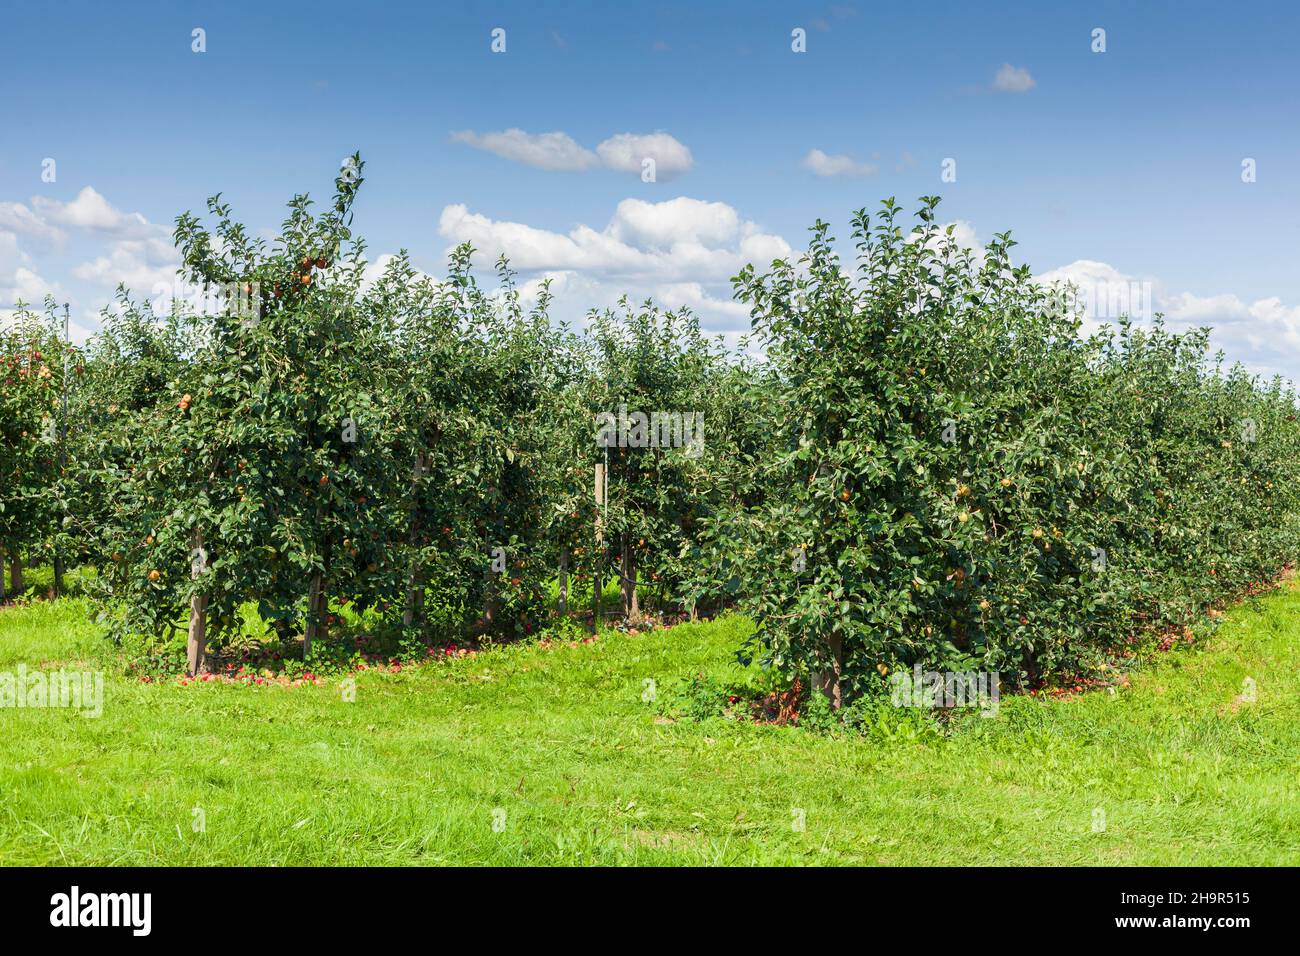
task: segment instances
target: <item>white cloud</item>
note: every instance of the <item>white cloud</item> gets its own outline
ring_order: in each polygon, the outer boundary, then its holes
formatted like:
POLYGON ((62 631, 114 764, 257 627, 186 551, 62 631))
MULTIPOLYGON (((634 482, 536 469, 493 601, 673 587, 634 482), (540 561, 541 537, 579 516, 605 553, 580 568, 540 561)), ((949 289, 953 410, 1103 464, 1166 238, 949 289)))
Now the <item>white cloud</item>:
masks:
POLYGON ((1187 291, 1162 300, 1161 305, 1170 323, 1182 327, 1209 325, 1214 327, 1216 340, 1224 344, 1229 360, 1240 358, 1259 370, 1269 373, 1278 372, 1300 380, 1300 306, 1285 306, 1277 296, 1246 303, 1231 293, 1201 298, 1187 291))
POLYGON ((79 280, 112 289, 122 282, 135 291, 161 295, 163 289, 172 289, 176 286, 175 272, 179 257, 166 227, 152 223, 139 212, 127 213, 115 207, 92 187, 86 186, 69 203, 41 196, 32 197, 31 208, 15 203, 0 203, 0 224, 62 244, 65 238, 64 228, 113 239, 108 251, 73 268, 72 275, 79 280))
POLYGON ((732 301, 730 279, 749 261, 762 266, 793 252, 782 237, 767 232, 726 204, 679 197, 654 204, 638 199, 623 199, 602 229, 580 224, 563 233, 515 222, 495 221, 460 204, 445 207, 440 218, 439 233, 454 244, 469 240, 479 251, 477 262, 491 262, 504 253, 521 275, 521 292, 534 297, 542 279, 550 276, 559 317, 575 321, 590 308, 611 308, 624 293, 635 302, 649 297, 668 309, 685 305, 697 311, 712 329, 742 327, 747 310, 732 301))
POLYGON ((731 206, 681 197, 654 204, 636 199, 622 200, 603 230, 580 224, 564 234, 512 222, 494 221, 459 204, 446 207, 440 216, 440 234, 454 243, 470 241, 491 260, 504 253, 520 271, 554 271, 579 270, 603 276, 662 281, 725 281, 755 255, 770 258, 787 255, 791 248, 780 237, 763 233, 755 223, 743 221, 731 206))
POLYGON ((859 177, 875 175, 880 168, 873 164, 859 162, 844 154, 830 155, 818 149, 811 149, 801 163, 804 168, 821 177, 859 177))
POLYGON ((29 261, 29 257, 20 249, 16 235, 12 232, 2 231, 0 235, 0 282, 3 282, 6 276, 11 276, 20 266, 24 265, 29 261))
POLYGON ((1036 81, 1026 68, 1015 67, 1008 63, 1004 63, 996 72, 991 88, 996 92, 1003 93, 1025 93, 1032 89, 1036 86, 1036 81))
POLYGON ((1153 318, 1156 307, 1156 285, 1153 279, 1127 275, 1107 263, 1094 260, 1077 260, 1069 264, 1037 275, 1034 279, 1044 285, 1072 286, 1076 297, 1075 304, 1082 314, 1082 332, 1086 335, 1096 331, 1104 324, 1114 325, 1123 314, 1139 322, 1148 322, 1153 318))
POLYGON ((17 234, 4 230, 0 235, 0 317, 6 318, 12 314, 11 307, 20 300, 31 306, 41 307, 47 293, 62 301, 66 299, 66 295, 58 285, 45 280, 33 269, 30 257, 19 247, 17 234))
MULTIPOLYGON (((30 207, 14 202, 0 203, 0 227, 11 231, 7 235, 18 233, 35 236, 61 247, 66 239, 65 229, 112 239, 108 252, 72 268, 72 275, 79 280, 114 289, 120 282, 139 292, 174 286, 175 267, 180 260, 166 227, 152 223, 139 212, 127 213, 115 207, 92 187, 86 185, 72 201, 66 202, 42 196, 33 196, 30 207)), ((25 269, 22 291, 28 299, 35 283, 41 284, 40 298, 46 289, 56 293, 56 287, 46 284, 30 269, 25 269)), ((0 288, 0 298, 6 288, 19 289, 12 281, 0 288)), ((5 273, 0 266, 0 283, 5 282, 5 273)), ((10 269, 10 276, 19 275, 10 269)))
POLYGON ((45 223, 49 224, 131 237, 144 237, 152 235, 167 235, 164 227, 152 224, 140 213, 126 213, 114 207, 101 195, 90 186, 85 186, 72 202, 64 202, 40 196, 33 197, 32 204, 34 211, 45 223))
POLYGON ((654 300, 665 308, 674 309, 684 306, 698 313, 718 313, 735 318, 747 320, 750 313, 750 307, 731 298, 720 298, 710 294, 701 283, 694 282, 659 285, 653 291, 654 300))
POLYGON ((683 241, 688 241, 705 245, 721 245, 736 237, 742 231, 742 223, 735 209, 722 202, 708 202, 682 197, 655 203, 637 199, 626 199, 620 202, 607 230, 613 236, 628 243, 661 250, 683 241))
POLYGON ((596 151, 606 168, 640 174, 645 159, 654 159, 656 179, 669 179, 689 171, 693 165, 693 156, 686 146, 667 133, 659 132, 653 134, 641 135, 630 133, 623 133, 610 137, 598 145, 596 151))
MULTIPOLYGON (((937 224, 937 234, 925 244, 933 250, 939 250, 947 241, 948 228, 952 229, 952 240, 958 247, 973 250, 976 254, 976 260, 982 260, 984 253, 983 247, 973 224, 965 220, 956 220, 950 223, 937 224)), ((922 232, 915 228, 909 235, 909 240, 918 240, 922 232)))
POLYGON ((647 134, 621 133, 600 142, 594 151, 582 146, 566 133, 557 131, 537 134, 512 128, 499 132, 478 133, 470 129, 451 133, 452 141, 490 152, 503 158, 541 169, 555 171, 582 171, 601 167, 617 171, 641 173, 645 159, 655 160, 656 179, 670 179, 689 170, 694 163, 689 149, 669 134, 662 132, 647 134))
POLYGON ((624 295, 635 308, 648 298, 662 309, 672 311, 687 308, 700 317, 708 334, 723 334, 733 343, 738 333, 749 330, 749 307, 730 298, 729 287, 710 291, 703 282, 644 284, 615 284, 578 271, 552 271, 539 274, 519 284, 521 300, 528 306, 536 302, 543 281, 549 278, 552 301, 551 314, 553 318, 568 320, 572 326, 582 326, 590 310, 616 309, 624 295))
POLYGON ((151 298, 168 296, 178 287, 177 268, 180 262, 179 255, 170 244, 157 239, 143 240, 122 240, 114 243, 107 254, 76 266, 72 274, 80 280, 113 289, 121 282, 136 293, 148 292, 151 298))
POLYGON ((66 237, 63 231, 47 222, 22 203, 0 202, 0 229, 9 230, 15 233, 32 235, 55 244, 61 244, 66 237))
MULTIPOLYGON (((393 254, 383 254, 367 263, 362 272, 360 287, 362 292, 369 292, 383 276, 397 256, 393 254)), ((442 282, 436 277, 417 269, 412 264, 413 275, 410 281, 410 286, 418 285, 422 280, 427 280, 438 286, 442 282)))
POLYGON ((1202 296, 1189 292, 1169 293, 1159 280, 1124 273, 1110 264, 1094 260, 1079 260, 1036 276, 1041 283, 1072 282, 1080 291, 1079 305, 1084 309, 1083 332, 1087 334, 1104 324, 1114 325, 1121 313, 1128 313, 1138 325, 1149 325, 1155 313, 1163 314, 1166 326, 1177 333, 1204 326, 1211 326, 1211 350, 1223 349, 1229 363, 1240 361, 1253 371, 1268 376, 1275 374, 1300 381, 1300 305, 1286 306, 1277 296, 1247 302, 1230 293, 1202 296))
POLYGON ((983 247, 973 224, 965 220, 957 220, 949 224, 952 228, 954 241, 960 246, 972 249, 982 253, 983 247))
POLYGON ((501 132, 477 133, 471 130, 451 133, 451 140, 490 152, 503 158, 545 170, 584 170, 598 166, 600 161, 596 154, 581 146, 564 132, 530 134, 515 127, 501 132))

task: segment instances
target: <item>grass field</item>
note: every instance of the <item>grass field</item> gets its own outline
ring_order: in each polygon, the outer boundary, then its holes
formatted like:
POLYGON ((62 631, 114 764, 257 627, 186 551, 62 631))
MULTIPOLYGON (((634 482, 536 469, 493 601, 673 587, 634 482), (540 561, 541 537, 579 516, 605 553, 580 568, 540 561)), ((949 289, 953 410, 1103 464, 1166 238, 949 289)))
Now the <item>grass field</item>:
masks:
POLYGON ((669 721, 641 698, 648 677, 663 693, 692 673, 743 681, 732 655, 747 622, 734 617, 635 636, 607 633, 591 645, 517 645, 449 663, 358 677, 355 702, 345 702, 338 680, 307 687, 147 684, 123 677, 78 599, 0 610, 0 670, 67 667, 105 670, 104 713, 94 720, 60 709, 0 709, 0 862, 7 864, 1296 864, 1300 856, 1300 591, 1291 586, 1234 608, 1202 645, 1161 656, 1159 664, 1136 673, 1127 689, 1055 701, 1004 697, 997 718, 966 720, 948 737, 826 737, 805 730, 716 719, 669 721), (1239 701, 1247 676, 1257 684, 1255 703, 1239 701), (1098 807, 1105 815, 1105 831, 1093 832, 1098 807))

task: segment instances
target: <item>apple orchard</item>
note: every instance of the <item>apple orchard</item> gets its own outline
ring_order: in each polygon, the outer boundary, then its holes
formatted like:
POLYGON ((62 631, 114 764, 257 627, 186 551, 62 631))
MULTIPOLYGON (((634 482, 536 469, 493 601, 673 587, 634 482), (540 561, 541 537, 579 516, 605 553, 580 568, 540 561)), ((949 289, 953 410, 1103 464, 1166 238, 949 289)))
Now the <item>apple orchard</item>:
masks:
POLYGON ((223 308, 155 310, 123 290, 85 347, 65 345, 57 311, 22 309, 0 334, 0 539, 16 592, 30 557, 76 569, 109 636, 151 640, 197 674, 251 638, 311 663, 359 628, 407 648, 524 639, 615 618, 743 612, 756 623, 739 656, 763 661, 789 682, 823 690, 834 706, 884 690, 887 671, 919 667, 1000 672, 1013 688, 1122 665, 1131 642, 1178 634, 1219 604, 1272 579, 1297 559, 1300 434, 1293 391, 1207 357, 1207 334, 1126 322, 1084 338, 1078 318, 1012 258, 1009 233, 974 251, 936 223, 937 198, 923 197, 910 217, 892 200, 851 217, 851 260, 839 257, 828 225, 819 221, 800 260, 748 265, 734 280, 736 298, 750 309, 755 359, 720 347, 689 312, 626 302, 575 331, 549 318, 549 291, 525 301, 505 260, 485 288, 467 246, 455 249, 439 282, 397 255, 377 281, 365 282, 366 251, 352 224, 363 164, 355 156, 342 170, 327 206, 295 196, 275 241, 254 238, 219 198, 175 221, 186 282, 228 291, 223 308), (601 600, 606 583, 620 590, 615 608, 601 600))

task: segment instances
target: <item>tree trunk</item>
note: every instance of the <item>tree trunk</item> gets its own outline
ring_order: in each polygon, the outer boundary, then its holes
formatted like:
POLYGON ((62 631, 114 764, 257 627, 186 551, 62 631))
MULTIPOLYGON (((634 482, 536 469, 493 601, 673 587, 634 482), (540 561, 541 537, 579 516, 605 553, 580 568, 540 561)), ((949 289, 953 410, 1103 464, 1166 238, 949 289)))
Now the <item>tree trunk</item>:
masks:
POLYGON ((424 613, 423 615, 424 591, 418 568, 416 568, 413 561, 409 574, 405 608, 403 612, 403 627, 410 628, 419 621, 423 633, 424 613))
POLYGON ((640 614, 636 586, 637 569, 636 564, 636 554, 631 542, 630 534, 624 532, 622 540, 622 564, 621 569, 623 612, 628 624, 636 624, 639 620, 640 614))
POLYGON ((500 614, 500 595, 495 576, 488 580, 486 592, 484 612, 484 631, 490 633, 496 628, 500 614))
POLYGON ((568 608, 569 570, 569 550, 567 546, 561 549, 559 564, 559 589, 557 605, 558 613, 562 615, 567 614, 568 608))
POLYGON ((408 588, 403 616, 403 627, 408 628, 413 626, 417 620, 422 620, 423 596, 423 588, 419 585, 416 568, 411 568, 408 580, 408 588))
POLYGON ((320 609, 322 590, 322 572, 316 571, 310 579, 307 612, 307 621, 304 635, 303 660, 307 659, 313 642, 321 635, 321 629, 324 622, 320 609))
POLYGON ((10 554, 10 567, 11 589, 16 599, 25 592, 25 585, 23 567, 23 563, 17 548, 10 554))
POLYGON ((825 695, 831 703, 832 708, 838 710, 843 704, 841 679, 843 666, 843 658, 842 635, 834 634, 827 638, 830 661, 830 668, 813 674, 813 686, 825 695))
POLYGON ((6 559, 6 550, 4 546, 0 544, 0 601, 4 600, 6 596, 6 592, 4 571, 6 559))
POLYGON ((60 553, 56 553, 53 559, 53 592, 56 597, 62 595, 64 591, 64 562, 60 553))
MULTIPOLYGON (((206 615, 208 596, 195 594, 191 597, 187 647, 187 665, 189 676, 195 676, 205 668, 207 635, 206 631, 206 615)), ((195 530, 191 536, 192 560, 192 578, 197 579, 203 570, 205 562, 201 557, 203 541, 201 532, 195 530)))
POLYGON ((323 576, 318 588, 317 602, 318 638, 323 640, 328 638, 329 633, 328 595, 323 576))
POLYGON ((407 542, 411 555, 408 570, 408 584, 405 607, 403 614, 403 624, 405 628, 411 628, 418 616, 422 621, 423 589, 421 585, 420 569, 414 554, 418 539, 418 507, 419 477, 426 472, 423 454, 418 454, 412 467, 410 486, 411 503, 408 515, 408 533, 407 542))
POLYGON ((326 640, 329 634, 328 613, 327 575, 332 567, 332 540, 326 536, 322 550, 322 561, 323 569, 314 573, 309 587, 308 628, 304 636, 304 660, 306 660, 311 644, 315 640, 326 640))
POLYGON ((423 607, 424 591, 419 567, 414 552, 417 537, 414 522, 412 522, 408 535, 408 544, 412 552, 408 568, 408 583, 404 610, 402 619, 404 628, 411 628, 417 620, 423 622, 423 607))

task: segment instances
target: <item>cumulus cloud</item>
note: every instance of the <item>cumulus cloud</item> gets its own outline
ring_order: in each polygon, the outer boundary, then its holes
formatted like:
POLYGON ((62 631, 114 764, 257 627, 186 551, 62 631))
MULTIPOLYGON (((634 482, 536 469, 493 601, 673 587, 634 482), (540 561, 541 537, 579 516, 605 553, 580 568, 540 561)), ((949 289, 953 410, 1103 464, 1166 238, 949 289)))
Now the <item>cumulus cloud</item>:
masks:
POLYGON ((735 209, 722 202, 708 202, 682 197, 657 203, 636 199, 627 199, 620 202, 607 230, 614 237, 631 244, 662 250, 684 241, 710 246, 722 246, 743 230, 743 224, 735 209))
POLYGON ((729 298, 720 298, 707 291, 702 283, 696 282, 662 284, 653 290, 654 299, 670 308, 685 306, 697 313, 706 314, 720 314, 738 319, 747 320, 749 315, 749 306, 729 298))
MULTIPOLYGON (((383 254, 368 262, 363 269, 360 286, 362 292, 368 292, 375 286, 384 275, 397 256, 393 254, 383 254)), ((435 285, 442 285, 441 280, 437 277, 416 268, 412 265, 413 274, 409 283, 413 286, 427 280, 435 285)))
POLYGON ((1036 87, 1036 81, 1026 68, 1015 67, 1008 63, 1004 63, 996 72, 992 85, 993 91, 1000 93, 1025 93, 1036 87))
POLYGON ((610 221, 600 230, 581 223, 564 234, 514 222, 496 221, 470 211, 462 203, 445 207, 439 222, 440 235, 456 243, 470 241, 492 259, 504 252, 515 267, 525 271, 578 270, 610 277, 627 277, 671 282, 726 279, 754 257, 769 259, 789 254, 790 246, 778 236, 763 233, 757 224, 742 219, 731 206, 682 197, 657 203, 628 198, 619 203, 610 221))
POLYGON ((689 171, 693 164, 692 154, 686 146, 667 133, 658 132, 653 134, 643 135, 624 133, 613 136, 599 144, 596 151, 601 160, 607 168, 620 171, 640 173, 647 158, 654 160, 657 179, 669 179, 689 171))
POLYGON ((123 240, 113 243, 107 254, 81 264, 73 268, 73 274, 77 279, 113 289, 120 283, 137 292, 149 292, 151 297, 168 299, 177 287, 177 270, 180 256, 170 243, 155 238, 142 240, 123 240))
POLYGON ((57 283, 45 279, 27 253, 18 248, 18 236, 34 238, 60 254, 71 234, 98 244, 102 251, 66 271, 82 283, 110 290, 123 282, 135 293, 166 305, 173 296, 184 298, 187 291, 175 275, 179 259, 167 227, 150 222, 143 214, 118 209, 92 187, 86 186, 69 202, 41 196, 33 197, 29 205, 13 202, 0 203, 0 309, 20 299, 39 305, 47 294, 75 306, 81 321, 71 322, 74 338, 84 339, 95 325, 93 315, 77 305, 77 297, 68 293, 57 283))
POLYGON ((1074 298, 1072 303, 1082 315, 1082 334, 1091 334, 1107 323, 1113 325, 1125 314, 1135 321, 1148 322, 1153 319, 1156 308, 1156 282, 1149 277, 1140 277, 1123 273, 1109 264, 1094 260, 1077 260, 1069 264, 1037 275, 1034 279, 1042 284, 1072 290, 1074 298))
POLYGON ((879 167, 873 164, 859 162, 844 154, 830 155, 818 149, 811 149, 801 162, 803 167, 819 177, 861 177, 874 175, 879 171, 879 167))
POLYGON ((1300 305, 1287 306, 1277 297, 1270 297, 1247 303, 1231 293, 1203 297, 1185 292, 1160 300, 1171 324, 1183 327, 1210 325, 1215 329, 1214 338, 1225 350, 1230 360, 1241 359, 1258 371, 1300 380, 1300 305))
POLYGON ((1185 291, 1171 294, 1163 283, 1151 277, 1126 273, 1107 263, 1095 260, 1079 260, 1036 276, 1036 280, 1045 284, 1070 283, 1078 290, 1078 305, 1083 311, 1083 332, 1087 334, 1105 324, 1115 324, 1121 314, 1127 314, 1139 325, 1149 324, 1157 312, 1163 315, 1166 326, 1176 332, 1207 326, 1211 328, 1211 349, 1223 349, 1229 362, 1240 361, 1253 371, 1268 376, 1278 374, 1300 382, 1300 305, 1285 305, 1278 296, 1248 302, 1229 292, 1204 296, 1185 291))
POLYGON ((65 292, 55 284, 47 281, 33 269, 30 257, 20 248, 17 235, 9 231, 0 231, 0 319, 6 319, 13 314, 12 306, 20 300, 31 306, 41 306, 47 293, 53 295, 60 300, 66 299, 65 292))
POLYGON ((597 145, 594 151, 581 145, 565 132, 531 133, 515 128, 499 132, 478 133, 470 129, 451 133, 452 141, 490 152, 505 159, 546 170, 559 171, 582 171, 597 168, 640 174, 646 159, 654 159, 656 179, 668 179, 689 171, 694 162, 689 149, 669 134, 662 132, 647 134, 622 133, 610 137, 597 145))
POLYGON ((973 224, 965 220, 957 220, 944 226, 945 231, 951 225, 953 239, 957 245, 977 251, 981 251, 983 247, 973 224))
POLYGON ((56 245, 61 244, 67 237, 62 230, 46 221, 24 204, 12 202, 0 202, 0 228, 13 233, 31 235, 56 245))
POLYGON ((439 233, 453 244, 469 241, 480 251, 479 262, 491 262, 504 253, 522 276, 521 291, 534 296, 543 279, 548 277, 562 318, 578 318, 589 308, 612 307, 624 293, 634 300, 652 298, 666 308, 686 306, 698 311, 712 328, 725 329, 740 326, 748 311, 731 300, 730 278, 749 262, 764 266, 774 259, 791 256, 791 246, 780 236, 767 232, 725 203, 681 197, 656 203, 631 198, 621 201, 603 227, 580 224, 563 233, 522 223, 494 220, 458 204, 445 207, 439 221, 439 233))
POLYGON ((688 309, 700 317, 706 332, 722 336, 730 343, 749 328, 749 308, 730 297, 729 286, 721 283, 690 282, 670 283, 616 283, 582 272, 568 270, 542 272, 519 284, 520 300, 529 305, 537 301, 544 281, 548 281, 552 302, 551 315, 579 326, 590 310, 616 309, 624 296, 635 306, 649 298, 665 310, 688 309))
POLYGON ((469 130, 451 133, 452 141, 490 152, 503 158, 545 170, 585 170, 600 165, 600 160, 595 153, 581 146, 566 133, 558 132, 531 134, 515 127, 501 132, 479 133, 469 130))
POLYGON ((40 196, 33 197, 32 206, 35 213, 46 224, 130 237, 146 237, 152 235, 167 234, 163 227, 152 224, 140 213, 126 213, 113 206, 100 194, 90 186, 85 186, 71 202, 64 202, 40 196))
POLYGON ((29 261, 29 257, 20 249, 17 237, 13 232, 0 231, 0 282, 13 275, 19 267, 24 265, 29 261))
MULTIPOLYGON (((927 247, 939 253, 948 242, 948 231, 951 230, 951 241, 960 249, 968 249, 973 252, 975 261, 982 261, 984 257, 983 245, 973 224, 965 220, 955 220, 949 223, 936 224, 937 234, 926 242, 927 247)), ((908 236, 909 241, 919 240, 922 233, 920 229, 914 229, 908 236)), ((845 251, 845 261, 852 261, 856 251, 845 251)))

